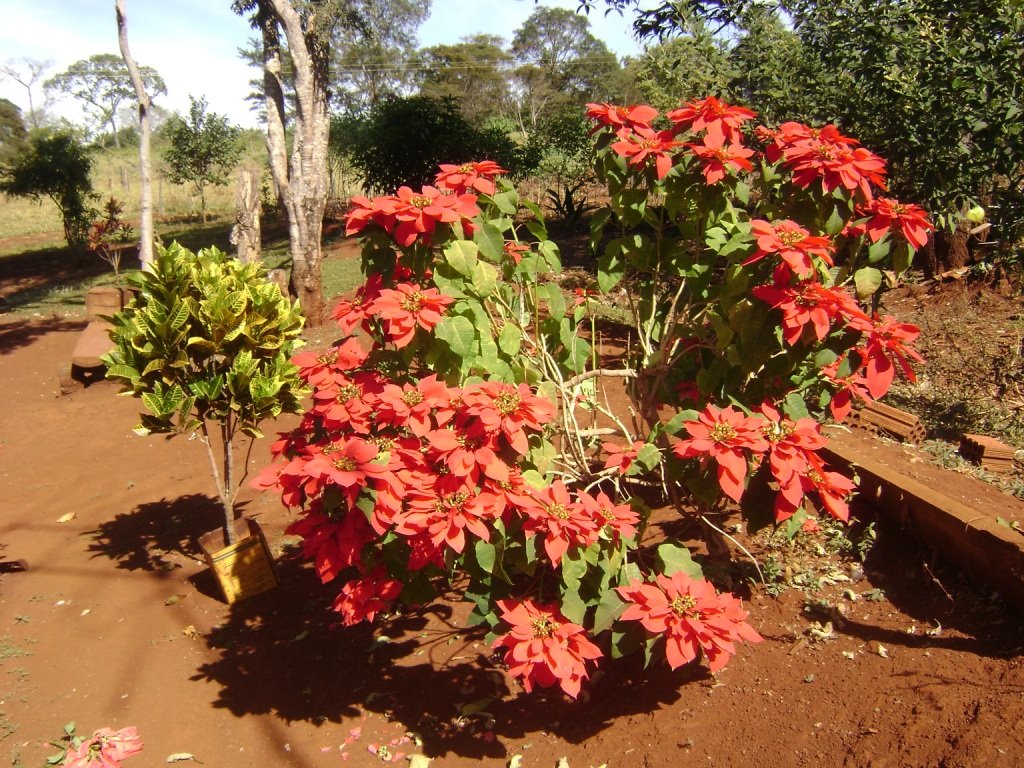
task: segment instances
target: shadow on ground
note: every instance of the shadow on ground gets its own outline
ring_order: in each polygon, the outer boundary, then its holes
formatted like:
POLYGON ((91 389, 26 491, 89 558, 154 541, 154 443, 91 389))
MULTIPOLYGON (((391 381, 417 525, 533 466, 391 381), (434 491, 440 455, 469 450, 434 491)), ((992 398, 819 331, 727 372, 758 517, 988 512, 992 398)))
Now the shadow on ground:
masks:
POLYGON ((379 713, 423 737, 425 754, 436 756, 451 754, 474 758, 508 759, 502 740, 552 732, 573 743, 583 743, 624 715, 651 711, 674 703, 687 683, 710 680, 708 673, 696 664, 672 674, 661 667, 644 673, 639 657, 610 664, 605 672, 597 673, 579 702, 564 704, 561 692, 546 690, 529 695, 510 696, 510 683, 480 632, 467 632, 448 602, 430 605, 379 624, 376 634, 368 623, 348 628, 333 626, 330 605, 338 586, 322 586, 310 568, 291 553, 279 563, 283 583, 277 589, 231 606, 229 616, 205 638, 218 658, 201 666, 193 680, 217 683, 221 690, 215 706, 226 708, 236 715, 270 714, 287 721, 334 722, 357 717, 364 711, 379 713), (551 721, 553 711, 558 711, 560 723, 551 721))

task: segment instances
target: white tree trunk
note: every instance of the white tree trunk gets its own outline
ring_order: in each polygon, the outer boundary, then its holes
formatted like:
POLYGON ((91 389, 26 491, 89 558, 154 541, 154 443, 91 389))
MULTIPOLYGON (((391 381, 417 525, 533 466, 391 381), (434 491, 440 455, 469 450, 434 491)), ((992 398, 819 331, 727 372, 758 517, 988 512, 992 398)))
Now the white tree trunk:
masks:
MULTIPOLYGON (((323 321, 322 263, 321 242, 322 224, 327 194, 327 152, 329 129, 326 51, 318 50, 307 33, 300 15, 288 0, 268 0, 284 31, 295 74, 296 113, 292 137, 293 144, 285 182, 279 185, 288 216, 292 270, 291 283, 293 292, 299 299, 309 325, 318 325, 323 321)), ((283 127, 283 102, 274 106, 278 114, 273 118, 268 114, 268 142, 271 146, 272 164, 282 151, 283 135, 276 136, 276 119, 283 127)), ((268 95, 268 113, 271 105, 268 95)))
MULTIPOLYGON (((140 235, 139 258, 143 270, 150 270, 153 260, 154 226, 153 222, 150 150, 151 122, 151 100, 145 89, 141 75, 129 48, 126 17, 124 7, 124 0, 115 0, 115 8, 120 49, 131 78, 139 104, 140 138, 140 235)), ((117 137, 115 128, 115 143, 117 137)))

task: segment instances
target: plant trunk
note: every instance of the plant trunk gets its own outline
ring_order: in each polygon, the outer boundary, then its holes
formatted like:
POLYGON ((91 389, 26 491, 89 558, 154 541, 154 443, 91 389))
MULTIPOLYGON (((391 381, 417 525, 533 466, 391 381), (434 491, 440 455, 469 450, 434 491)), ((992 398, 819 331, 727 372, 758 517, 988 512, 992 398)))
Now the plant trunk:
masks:
POLYGON ((236 247, 238 260, 242 263, 254 263, 260 259, 261 251, 261 236, 259 171, 251 168, 242 168, 239 173, 236 195, 236 223, 232 231, 232 242, 236 247))
MULTIPOLYGON (((120 49, 134 87, 139 103, 140 138, 140 235, 139 256, 140 264, 144 270, 151 270, 153 261, 153 246, 154 234, 152 192, 152 175, 150 157, 151 117, 151 100, 146 90, 138 68, 130 52, 127 34, 127 22, 124 10, 124 0, 115 0, 120 49)), ((118 136, 115 129, 115 143, 118 136)))
POLYGON ((943 229, 933 231, 930 236, 922 251, 924 262, 922 266, 928 277, 935 277, 948 271, 958 269, 969 263, 970 255, 968 245, 970 223, 962 219, 955 230, 949 232, 943 229))
MULTIPOLYGON (((284 142, 284 103, 267 90, 268 135, 271 157, 271 168, 288 216, 292 266, 291 287, 301 304, 308 323, 312 326, 319 326, 323 320, 322 257, 320 238, 327 193, 327 151, 329 127, 327 96, 329 54, 325 45, 315 42, 304 28, 302 19, 289 0, 262 0, 260 7, 267 3, 284 30, 294 67, 296 104, 292 152, 285 171, 279 161, 286 153, 284 142)), ((279 64, 265 44, 276 35, 276 26, 272 36, 266 24, 264 30, 265 86, 269 68, 279 64)))

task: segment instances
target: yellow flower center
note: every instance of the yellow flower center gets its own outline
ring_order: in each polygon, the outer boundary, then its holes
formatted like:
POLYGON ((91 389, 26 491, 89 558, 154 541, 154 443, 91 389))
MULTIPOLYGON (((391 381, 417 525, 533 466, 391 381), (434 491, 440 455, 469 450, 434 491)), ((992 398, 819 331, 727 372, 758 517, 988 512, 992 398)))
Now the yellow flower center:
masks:
POLYGON ((360 396, 361 392, 357 385, 349 383, 340 387, 336 398, 337 402, 343 402, 360 396))
POLYGON ((418 291, 406 296, 401 303, 401 308, 406 311, 412 313, 418 312, 423 307, 423 294, 418 291))
POLYGON ((424 398, 422 393, 417 390, 406 390, 402 396, 402 401, 409 406, 414 406, 422 402, 424 398))
POLYGON ((338 470, 347 472, 355 470, 358 466, 357 462, 349 456, 343 456, 334 460, 333 463, 334 468, 338 470))
POLYGON ((410 204, 417 208, 421 209, 426 207, 430 205, 432 201, 429 197, 423 196, 415 196, 410 199, 410 204))
POLYGON ((506 415, 514 413, 517 411, 521 403, 521 398, 516 392, 501 392, 495 399, 495 405, 502 414, 506 415))
POLYGON ((789 230, 785 230, 776 233, 777 237, 784 245, 791 246, 803 241, 805 237, 803 234, 797 231, 789 230))
POLYGON ((558 519, 563 520, 569 519, 570 515, 568 508, 564 505, 557 503, 549 506, 548 511, 550 515, 558 519))
POLYGON ((550 637, 553 633, 557 625, 551 621, 550 616, 542 616, 534 619, 531 623, 534 638, 543 638, 550 637))
POLYGON ((717 423, 710 432, 711 439, 716 442, 727 442, 736 436, 736 431, 730 424, 722 423, 717 423))
POLYGON ((696 601, 692 596, 686 595, 678 595, 670 602, 669 606, 676 615, 683 617, 693 617, 697 615, 696 606, 696 601))
POLYGON ((464 174, 469 174, 474 172, 474 167, 471 163, 467 163, 458 167, 458 172, 464 174))
POLYGON ((792 434, 794 430, 792 425, 784 422, 769 422, 766 426, 762 428, 762 433, 769 442, 780 442, 792 434))

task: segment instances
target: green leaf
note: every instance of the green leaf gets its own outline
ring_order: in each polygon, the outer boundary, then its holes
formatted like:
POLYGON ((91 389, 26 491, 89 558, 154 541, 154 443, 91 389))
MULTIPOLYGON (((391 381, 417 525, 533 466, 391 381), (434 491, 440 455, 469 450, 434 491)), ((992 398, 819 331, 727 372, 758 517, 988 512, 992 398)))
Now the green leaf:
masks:
POLYGON ((476 350, 476 331, 472 322, 462 315, 444 316, 434 330, 435 335, 447 343, 452 352, 462 358, 472 357, 476 350))
POLYGON ((564 616, 572 622, 579 624, 583 624, 586 617, 587 605, 576 590, 563 592, 560 602, 560 609, 564 616))
POLYGON ((874 264, 886 258, 890 252, 891 242, 890 238, 884 238, 872 244, 868 248, 868 262, 874 264))
POLYGON ((480 255, 494 263, 500 263, 504 257, 504 244, 505 240, 502 231, 490 221, 484 221, 474 234, 474 241, 478 247, 480 255))
POLYGON ((619 249, 607 249, 598 262, 598 284, 602 293, 607 294, 621 281, 625 272, 625 262, 621 259, 619 249))
POLYGON ((854 281, 858 298, 863 299, 869 298, 878 290, 882 283, 883 275, 881 271, 872 267, 865 267, 856 271, 854 275, 854 281))
POLYGON ((482 298, 491 295, 495 289, 497 282, 497 271, 494 266, 485 262, 477 261, 473 269, 471 280, 472 286, 476 295, 482 298))
POLYGON ((670 576, 680 571, 695 579, 702 579, 703 575, 700 566, 692 559, 689 549, 672 543, 664 543, 657 548, 657 555, 662 564, 663 575, 670 576))
POLYGON ((474 545, 474 550, 478 564, 487 574, 493 574, 496 560, 496 547, 488 541, 481 539, 477 539, 474 545))
POLYGON ((517 356, 520 350, 522 341, 522 333, 519 327, 509 322, 504 325, 499 335, 498 342, 498 346, 504 354, 511 358, 517 356))
POLYGON ((646 443, 639 449, 637 459, 638 463, 642 465, 647 471, 653 471, 661 462, 662 456, 660 450, 654 445, 650 443, 646 443))
POLYGON ((592 634, 597 635, 611 628, 613 624, 622 614, 626 608, 626 604, 614 589, 608 589, 603 594, 597 606, 593 623, 592 634))
POLYGON ((457 272, 467 278, 472 278, 473 272, 478 260, 478 248, 476 244, 470 241, 462 240, 457 240, 444 250, 444 256, 447 263, 457 272))

